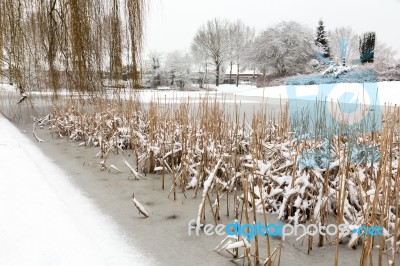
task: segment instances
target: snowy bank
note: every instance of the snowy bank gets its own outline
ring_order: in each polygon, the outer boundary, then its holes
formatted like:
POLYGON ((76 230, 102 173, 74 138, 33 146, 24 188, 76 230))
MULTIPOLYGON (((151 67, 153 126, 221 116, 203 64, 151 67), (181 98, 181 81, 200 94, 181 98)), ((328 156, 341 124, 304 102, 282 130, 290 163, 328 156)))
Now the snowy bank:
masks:
POLYGON ((0 115, 0 162, 1 167, 0 184, 0 208, 2 215, 0 222, 0 265, 147 265, 155 264, 135 247, 130 246, 112 221, 98 210, 91 201, 87 198, 74 186, 70 182, 63 172, 48 158, 25 136, 7 120, 0 115))
MULTIPOLYGON (((287 99, 288 97, 287 90, 286 86, 274 86, 276 87, 254 88, 248 88, 246 91, 239 87, 238 89, 232 88, 231 92, 238 96, 256 97, 273 98, 278 98, 287 99)), ((400 81, 393 81, 389 82, 377 82, 379 100, 382 105, 386 103, 396 104, 400 104, 400 81)), ((295 87, 301 90, 306 91, 313 88, 317 88, 319 85, 299 85, 295 87)), ((350 91, 360 85, 356 83, 343 83, 350 91)), ((229 90, 223 89, 227 92, 229 90)))
MULTIPOLYGON (((199 103, 201 99, 207 96, 212 98, 216 97, 219 101, 223 101, 227 103, 234 103, 235 101, 245 103, 256 103, 268 98, 275 99, 288 99, 287 88, 285 85, 281 86, 258 88, 253 85, 231 85, 223 84, 213 90, 209 91, 203 90, 193 91, 171 90, 155 90, 155 89, 131 91, 127 90, 118 92, 109 88, 106 93, 110 99, 115 96, 127 99, 137 92, 137 95, 142 102, 147 103, 154 101, 178 102, 182 100, 186 102, 199 103), (237 96, 237 100, 233 98, 227 99, 223 96, 237 96)), ((389 81, 387 82, 378 82, 378 91, 379 101, 383 106, 385 103, 396 104, 400 104, 400 81, 389 81)), ((17 92, 14 86, 5 84, 0 84, 0 91, 17 92)), ((296 87, 303 91, 317 88, 321 85, 296 85, 296 87)), ((348 87, 349 91, 360 85, 357 83, 336 83, 348 87)), ((78 92, 73 93, 62 89, 57 94, 67 96, 74 95, 79 96, 78 92)), ((32 90, 31 95, 52 95, 52 91, 40 92, 32 90)), ((88 94, 84 96, 91 97, 88 94)))
MULTIPOLYGON (((186 99, 190 98, 193 101, 197 101, 201 98, 207 95, 211 97, 219 96, 222 102, 223 95, 228 95, 237 96, 237 101, 252 103, 260 102, 264 99, 270 98, 275 99, 288 99, 287 86, 279 86, 260 88, 255 87, 257 86, 245 85, 240 85, 237 87, 234 85, 228 85, 222 84, 214 91, 168 91, 146 90, 140 91, 140 97, 142 101, 147 102, 160 99, 161 100, 166 99, 167 101, 172 100, 186 99), (244 97, 248 97, 243 101, 244 97)), ((383 106, 385 103, 400 104, 400 81, 392 81, 390 82, 377 82, 379 101, 383 106)), ((317 88, 317 90, 319 85, 298 85, 297 88, 303 91, 311 90, 317 88)), ((349 92, 361 85, 357 83, 337 83, 349 89, 349 92)), ((234 100, 228 98, 227 103, 233 102, 234 100)))

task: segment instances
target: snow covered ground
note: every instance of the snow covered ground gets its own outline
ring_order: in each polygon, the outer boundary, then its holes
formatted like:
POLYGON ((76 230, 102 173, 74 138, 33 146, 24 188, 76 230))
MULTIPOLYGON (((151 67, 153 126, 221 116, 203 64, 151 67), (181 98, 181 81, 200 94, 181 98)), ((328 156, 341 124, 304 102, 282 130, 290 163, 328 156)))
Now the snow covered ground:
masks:
MULTIPOLYGON (((169 91, 150 90, 145 91, 141 91, 140 95, 142 100, 146 102, 157 99, 166 99, 167 101, 173 99, 186 98, 190 97, 191 101, 196 101, 201 97, 207 94, 212 97, 224 94, 237 96, 237 101, 252 103, 250 102, 259 102, 263 99, 267 98, 284 99, 288 99, 287 86, 279 86, 260 88, 255 87, 257 86, 243 85, 237 87, 234 85, 225 85, 223 84, 218 87, 216 91, 169 91)), ((377 83, 378 89, 379 102, 382 106, 386 103, 396 104, 400 104, 400 81, 393 81, 391 82, 381 82, 377 83)), ((308 91, 318 89, 318 85, 302 85, 295 88, 304 91, 308 91)), ((354 83, 339 84, 350 91, 359 88, 361 84, 354 83)), ((225 101, 228 103, 234 101, 231 99, 225 101)), ((331 86, 339 85, 338 83, 331 86)))
MULTIPOLYGON (((94 204, 80 192, 78 188, 71 184, 66 175, 25 136, 7 120, 0 115, 0 244, 0 265, 152 265, 156 263, 150 259, 136 247, 131 246, 110 219, 100 212, 94 204)), ((133 206, 132 211, 136 211, 133 206)))
POLYGON ((13 85, 10 85, 6 83, 0 83, 0 90, 7 91, 15 91, 16 89, 17 88, 13 85))
MULTIPOLYGON (((286 86, 274 86, 276 87, 257 88, 255 87, 244 90, 242 88, 238 88, 234 87, 230 92, 235 94, 238 96, 256 97, 273 98, 279 98, 286 99, 288 98, 286 86)), ((393 81, 389 82, 377 82, 378 90, 379 101, 382 105, 385 103, 400 104, 400 81, 393 81)), ((309 85, 307 86, 304 85, 300 86, 295 86, 301 90, 306 91, 312 88, 312 87, 317 89, 318 85, 309 85)), ((356 83, 348 83, 346 84, 340 84, 344 86, 350 90, 355 88, 360 85, 356 83)), ((228 92, 228 89, 225 88, 222 90, 228 92)), ((339 85, 339 84, 335 84, 331 86, 339 85)))
MULTIPOLYGON (((140 90, 139 93, 142 102, 149 102, 153 100, 165 100, 167 101, 183 99, 190 99, 191 102, 199 102, 205 95, 221 97, 225 95, 237 96, 237 101, 251 103, 260 102, 264 98, 286 99, 288 98, 286 86, 279 86, 260 88, 250 85, 239 85, 239 88, 234 85, 229 85, 221 84, 216 90, 206 91, 191 91, 169 90, 140 90)), ((383 106, 385 103, 400 104, 400 81, 391 81, 389 82, 377 82, 379 101, 383 106)), ((0 84, 0 90, 12 92, 16 91, 14 87, 6 84, 0 84)), ((355 88, 360 85, 356 83, 339 83, 335 85, 341 84, 350 90, 355 88)), ((295 87, 305 91, 318 87, 318 85, 303 85, 295 87)), ((46 94, 51 95, 51 91, 47 92, 30 92, 33 94, 46 94)), ((234 102, 233 98, 224 100, 228 103, 234 102)), ((61 95, 68 94, 66 91, 60 93, 61 95)))

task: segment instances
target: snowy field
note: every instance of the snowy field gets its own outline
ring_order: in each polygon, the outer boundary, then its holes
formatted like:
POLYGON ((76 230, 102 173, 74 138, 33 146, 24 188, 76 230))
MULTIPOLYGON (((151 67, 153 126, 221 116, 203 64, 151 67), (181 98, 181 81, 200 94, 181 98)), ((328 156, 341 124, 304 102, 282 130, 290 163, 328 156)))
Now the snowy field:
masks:
MULTIPOLYGON (((235 93, 238 96, 259 97, 270 98, 279 98, 286 99, 288 98, 286 86, 275 86, 277 87, 256 88, 256 87, 244 89, 239 88, 238 90, 233 89, 231 93, 235 93)), ((400 103, 400 82, 398 81, 390 82, 377 82, 378 90, 378 95, 381 105, 384 105, 385 103, 398 104, 400 103)), ((319 87, 317 85, 309 85, 307 86, 304 85, 295 87, 301 90, 305 90, 319 87)), ((341 84, 349 88, 349 90, 356 88, 361 85, 354 83, 348 83, 346 84, 341 84)), ((229 89, 222 88, 223 91, 229 92, 229 89)))
POLYGON ((125 238, 113 223, 110 218, 106 216, 69 181, 68 177, 25 136, 7 120, 0 115, 0 162, 1 167, 0 184, 0 208, 1 212, 0 227, 0 265, 152 265, 156 263, 149 259, 135 247, 128 244, 125 238))
MULTIPOLYGON (((276 99, 286 99, 288 98, 286 86, 281 86, 258 88, 256 86, 242 85, 238 87, 234 85, 221 85, 214 91, 162 91, 153 90, 151 91, 141 91, 141 100, 145 102, 158 99, 176 99, 189 97, 193 100, 207 94, 210 96, 232 95, 237 97, 237 101, 244 103, 259 102, 263 99, 271 98, 276 99)), ((378 93, 379 101, 383 106, 385 103, 400 104, 400 82, 396 81, 397 82, 378 82, 378 93)), ((300 86, 295 87, 304 91, 317 89, 318 85, 311 85, 307 86, 304 85, 300 86)), ((354 83, 343 84, 351 90, 358 87, 361 85, 354 83)), ((229 103, 234 100, 230 99, 225 102, 229 103)))
MULTIPOLYGON (((232 96, 236 96, 236 102, 249 103, 253 103, 260 102, 264 99, 270 98, 275 99, 286 99, 288 98, 286 86, 281 86, 258 88, 256 86, 246 85, 240 85, 237 87, 234 85, 226 85, 224 84, 213 90, 207 91, 191 91, 169 90, 140 90, 139 93, 141 101, 145 103, 156 100, 167 101, 183 99, 190 100, 190 102, 200 102, 201 98, 207 95, 211 97, 215 96, 222 101, 224 95, 232 97, 223 100, 227 103, 233 103, 235 100, 232 96)), ((390 82, 378 82, 378 95, 380 104, 383 105, 386 103, 395 104, 400 104, 400 81, 392 81, 390 82)), ((295 87, 303 91, 318 89, 318 85, 303 85, 295 87)), ((0 90, 12 92, 16 91, 15 87, 5 84, 0 84, 0 90)), ((355 83, 344 83, 343 85, 349 88, 349 90, 357 88, 361 85, 355 83)), ((51 91, 47 92, 29 92, 34 95, 52 95, 51 91)), ((65 91, 61 91, 60 94, 65 95, 70 94, 65 91)), ((107 94, 113 95, 110 89, 107 94)), ((127 97, 129 96, 127 92, 127 97)))
MULTIPOLYGON (((275 99, 286 99, 288 98, 286 86, 281 86, 258 88, 256 86, 244 85, 237 87, 234 85, 221 85, 214 91, 172 91, 144 90, 140 92, 141 100, 144 102, 150 102, 151 100, 164 99, 170 100, 173 99, 186 98, 190 97, 191 101, 198 101, 203 96, 208 95, 212 97, 215 96, 229 95, 236 96, 237 102, 250 103, 260 102, 264 99, 270 98, 275 99)), ((383 106, 385 103, 400 104, 400 84, 399 80, 394 82, 378 82, 378 93, 379 101, 383 106)), ((319 85, 311 85, 307 86, 304 85, 295 87, 303 91, 310 89, 317 88, 319 85)), ((356 88, 361 85, 354 83, 343 84, 350 89, 348 90, 356 88)), ((231 104, 234 100, 231 97, 230 99, 224 101, 231 104)))

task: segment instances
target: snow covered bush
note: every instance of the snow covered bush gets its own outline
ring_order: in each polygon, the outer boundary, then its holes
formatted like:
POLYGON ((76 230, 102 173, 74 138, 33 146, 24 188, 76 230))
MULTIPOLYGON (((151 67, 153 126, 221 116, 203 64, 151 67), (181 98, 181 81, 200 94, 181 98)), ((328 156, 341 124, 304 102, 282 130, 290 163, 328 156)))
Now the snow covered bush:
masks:
POLYGON ((291 21, 289 22, 283 22, 267 29, 258 36, 248 50, 248 59, 249 63, 262 69, 269 67, 276 73, 281 76, 304 72, 308 62, 314 57, 317 50, 314 41, 312 30, 296 22, 291 21))
POLYGON ((331 65, 326 70, 322 72, 322 75, 334 74, 332 75, 337 78, 340 75, 344 73, 350 72, 353 69, 349 66, 341 66, 331 65))
POLYGON ((360 70, 353 70, 349 72, 345 67, 341 69, 331 69, 331 74, 314 76, 305 76, 300 79, 299 77, 290 78, 286 80, 286 85, 310 85, 322 84, 345 83, 369 83, 376 82, 378 77, 376 72, 372 69, 360 70), (335 73, 341 74, 335 77, 335 73))

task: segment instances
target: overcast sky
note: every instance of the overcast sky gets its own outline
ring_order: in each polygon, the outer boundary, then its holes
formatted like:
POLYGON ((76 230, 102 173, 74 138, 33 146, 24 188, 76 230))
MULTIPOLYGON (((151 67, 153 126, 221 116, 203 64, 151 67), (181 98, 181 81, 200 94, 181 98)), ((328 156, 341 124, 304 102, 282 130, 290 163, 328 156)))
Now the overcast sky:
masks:
MULTIPOLYGON (((146 19, 145 47, 147 51, 154 51, 166 52, 176 50, 189 50, 194 36, 198 28, 208 20, 217 17, 224 19, 235 20, 239 19, 249 26, 254 26, 257 32, 284 20, 293 20, 309 26, 315 28, 320 18, 322 18, 328 30, 341 26, 351 26, 358 35, 368 31, 375 31, 378 40, 383 42, 400 52, 400 0, 275 0, 148 0, 149 9, 146 19)), ((400 54, 398 51, 397 58, 400 54)))

